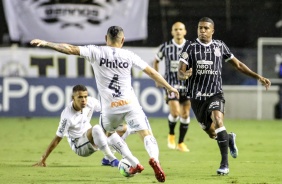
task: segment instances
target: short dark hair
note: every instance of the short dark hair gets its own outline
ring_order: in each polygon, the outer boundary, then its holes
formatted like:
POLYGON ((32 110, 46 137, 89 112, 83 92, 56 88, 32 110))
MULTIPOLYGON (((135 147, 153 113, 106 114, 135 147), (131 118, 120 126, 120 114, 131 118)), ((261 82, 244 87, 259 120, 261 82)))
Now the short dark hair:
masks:
POLYGON ((77 92, 78 91, 87 91, 87 90, 86 86, 82 85, 79 84, 79 85, 74 86, 73 89, 73 93, 77 92))
POLYGON ((200 19, 199 22, 208 22, 212 24, 214 27, 214 22, 211 18, 207 17, 204 17, 200 19))
POLYGON ((121 27, 117 26, 112 26, 108 28, 107 34, 111 39, 115 39, 118 38, 119 34, 119 33, 123 33, 123 29, 121 27))

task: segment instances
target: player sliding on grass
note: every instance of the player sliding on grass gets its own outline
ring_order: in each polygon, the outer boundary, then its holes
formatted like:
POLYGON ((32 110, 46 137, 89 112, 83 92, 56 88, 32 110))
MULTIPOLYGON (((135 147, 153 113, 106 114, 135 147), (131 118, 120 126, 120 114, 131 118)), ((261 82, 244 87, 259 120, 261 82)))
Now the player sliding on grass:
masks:
POLYGON ((124 42, 124 33, 122 28, 117 26, 112 26, 107 30, 106 41, 107 46, 98 46, 94 45, 80 46, 76 46, 68 44, 47 42, 47 41, 36 39, 31 41, 31 45, 46 47, 66 54, 79 55, 85 58, 91 64, 94 71, 98 90, 101 100, 102 109, 100 119, 100 124, 105 131, 113 134, 109 136, 109 144, 119 153, 130 162, 133 166, 130 171, 130 174, 141 173, 144 169, 137 158, 133 156, 126 143, 115 132, 116 128, 120 126, 125 121, 131 130, 139 134, 142 139, 145 148, 150 158, 149 163, 154 171, 156 179, 160 182, 165 182, 165 174, 159 163, 159 150, 157 142, 154 136, 153 136, 149 122, 143 110, 142 109, 131 85, 131 70, 133 66, 137 67, 162 86, 168 90, 168 94, 173 93, 178 98, 179 94, 177 90, 168 84, 164 78, 161 75, 138 56, 132 52, 121 48, 124 42))
POLYGON ((56 135, 42 156, 39 162, 38 162, 32 166, 46 166, 46 160, 50 154, 57 146, 65 135, 68 141, 71 148, 77 155, 85 157, 89 156, 93 153, 99 149, 103 152, 105 156, 104 160, 109 160, 109 164, 114 167, 118 166, 119 162, 116 158, 112 153, 107 143, 107 138, 101 127, 99 125, 95 125, 92 127, 90 123, 92 115, 94 111, 100 111, 101 108, 98 100, 92 97, 88 97, 88 92, 86 87, 82 85, 77 85, 73 87, 72 102, 68 104, 66 108, 62 111, 59 126, 57 130, 56 135))
POLYGON ((268 89, 271 84, 269 80, 259 75, 251 70, 233 55, 223 41, 219 40, 213 40, 212 36, 214 32, 214 23, 209 17, 203 17, 198 24, 198 37, 195 41, 190 43, 186 42, 180 55, 180 61, 178 73, 180 79, 185 80, 189 79, 189 86, 188 91, 190 95, 192 108, 198 121, 202 127, 211 138, 217 140, 221 155, 221 161, 220 166, 217 172, 220 175, 225 175, 229 173, 228 154, 228 147, 229 147, 231 155, 235 159, 238 155, 238 150, 235 143, 235 138, 236 136, 233 132, 228 134, 223 123, 224 115, 224 107, 225 101, 222 88, 222 62, 225 61, 233 65, 236 69, 245 74, 256 79, 264 85, 268 89))

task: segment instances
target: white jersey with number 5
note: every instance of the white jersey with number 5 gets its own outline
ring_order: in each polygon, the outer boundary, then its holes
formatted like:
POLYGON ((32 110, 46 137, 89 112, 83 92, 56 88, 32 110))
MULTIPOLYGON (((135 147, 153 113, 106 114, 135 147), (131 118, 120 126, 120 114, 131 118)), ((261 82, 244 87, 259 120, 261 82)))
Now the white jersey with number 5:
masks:
POLYGON ((95 76, 98 90, 101 100, 102 112, 105 112, 113 114, 128 112, 134 108, 141 108, 136 96, 131 85, 131 70, 133 66, 137 67, 138 69, 143 70, 149 65, 138 56, 132 52, 124 49, 106 46, 86 45, 88 46, 80 46, 80 55, 90 62, 94 71, 95 76))

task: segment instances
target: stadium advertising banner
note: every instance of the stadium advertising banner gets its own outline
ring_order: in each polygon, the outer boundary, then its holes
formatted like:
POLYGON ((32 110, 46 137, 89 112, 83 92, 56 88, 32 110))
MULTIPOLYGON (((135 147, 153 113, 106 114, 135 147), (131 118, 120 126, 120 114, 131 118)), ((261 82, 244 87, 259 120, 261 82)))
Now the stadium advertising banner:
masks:
POLYGON ((148 4, 149 0, 115 0, 107 1, 103 0, 87 1, 59 0, 3 0, 3 5, 5 13, 6 21, 8 23, 9 33, 11 40, 26 43, 35 38, 43 39, 55 42, 63 42, 75 44, 103 44, 105 41, 105 35, 108 27, 115 25, 120 26, 124 29, 126 36, 126 41, 141 40, 147 38, 147 24, 148 4))
MULTIPOLYGON (((32 117, 41 116, 45 117, 52 116, 59 116, 64 107, 71 101, 72 87, 77 84, 82 84, 87 86, 89 95, 97 98, 98 95, 96 86, 95 79, 91 78, 48 78, 44 77, 34 78, 12 77, 0 77, 0 117, 6 116, 7 117, 11 116, 22 117, 32 117)), ((136 94, 145 113, 150 117, 165 117, 168 113, 168 107, 165 103, 163 90, 155 87, 155 83, 149 79, 133 79, 132 85, 136 94)))
MULTIPOLYGON (((80 77, 93 78, 94 76, 91 65, 82 58, 78 56, 68 55, 57 52, 49 49, 39 48, 20 48, 15 45, 11 47, 4 47, 0 48, 0 56, 1 60, 0 65, 0 77, 9 77, 13 76, 30 77, 72 77, 80 77)), ((124 48, 132 51, 138 55, 151 66, 154 58, 158 48, 127 47, 124 48)), ((143 73, 139 69, 133 68, 132 73, 133 77, 138 78, 148 78, 147 75, 143 75, 143 73)), ((164 74, 164 65, 160 65, 160 73, 164 74)))

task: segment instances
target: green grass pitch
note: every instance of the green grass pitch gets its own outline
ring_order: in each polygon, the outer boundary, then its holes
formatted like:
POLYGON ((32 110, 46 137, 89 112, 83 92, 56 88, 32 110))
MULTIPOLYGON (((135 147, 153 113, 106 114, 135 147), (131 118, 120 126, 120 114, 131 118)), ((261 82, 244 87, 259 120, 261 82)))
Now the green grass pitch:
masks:
MULTIPOLYGON (((234 131, 237 135, 237 145, 239 149, 239 156, 235 160, 229 155, 230 173, 228 176, 216 176, 216 170, 218 169, 220 160, 219 150, 215 141, 208 138, 204 131, 203 132, 195 119, 192 119, 185 141, 190 149, 190 153, 184 153, 174 150, 169 150, 166 146, 168 127, 166 118, 149 118, 154 134, 158 142, 160 150, 160 158, 161 164, 166 174, 166 184, 180 184, 184 183, 199 184, 263 184, 282 183, 282 120, 267 121, 245 120, 233 120, 225 119, 225 125, 228 131, 234 131)), ((92 156, 84 158, 76 155, 69 147, 66 139, 63 139, 59 145, 51 154, 47 160, 47 168, 35 167, 30 166, 37 162, 55 135, 59 118, 0 118, 0 183, 7 184, 20 183, 49 184, 53 183, 60 184, 98 184, 107 183, 111 184, 128 183, 158 183, 151 168, 148 163, 149 157, 144 148, 143 143, 137 135, 131 135, 127 138, 127 142, 134 155, 137 156, 145 168, 143 172, 129 179, 121 175, 116 168, 101 166, 100 162, 103 156, 101 152, 96 152, 92 156)), ((96 124, 99 121, 96 118, 92 120, 92 124, 96 124)), ((116 152, 116 156, 120 159, 120 155, 116 152)), ((178 124, 176 128, 176 133, 178 134, 178 124)))

